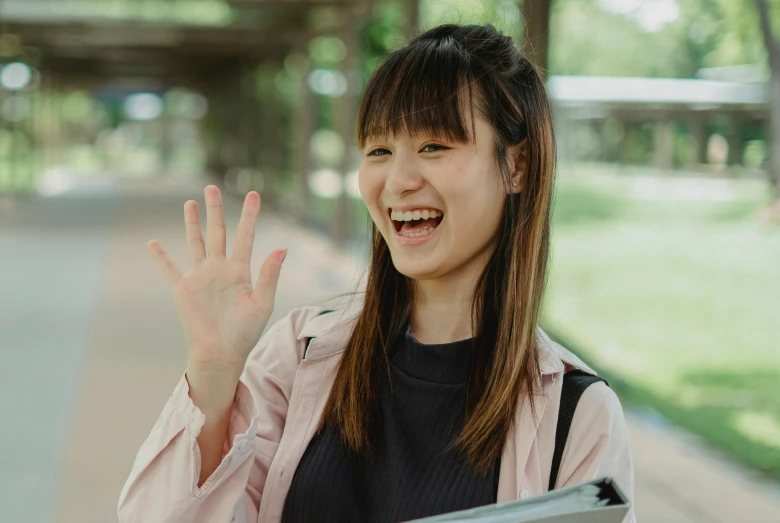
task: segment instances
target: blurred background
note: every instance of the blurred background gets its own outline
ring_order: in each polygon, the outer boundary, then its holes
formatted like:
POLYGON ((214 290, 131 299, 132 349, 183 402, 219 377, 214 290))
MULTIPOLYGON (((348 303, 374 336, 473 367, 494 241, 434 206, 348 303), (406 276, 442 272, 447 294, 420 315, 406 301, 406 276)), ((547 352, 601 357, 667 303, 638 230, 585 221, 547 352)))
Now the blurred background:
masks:
POLYGON ((780 505, 780 0, 0 0, 0 406, 0 520, 12 522, 115 522, 117 497, 135 456, 184 369, 186 348, 168 287, 145 248, 146 240, 158 238, 181 267, 188 267, 181 208, 188 198, 203 202, 204 185, 219 184, 225 199, 230 247, 244 194, 255 189, 263 195, 253 267, 278 246, 289 248, 272 322, 299 305, 324 303, 329 296, 359 288, 365 268, 370 220, 355 186, 360 158, 352 134, 361 87, 377 62, 412 36, 439 23, 490 23, 512 36, 545 72, 555 107, 559 152, 551 269, 542 327, 604 374, 626 408, 636 469, 636 508, 639 522, 779 521, 780 505))

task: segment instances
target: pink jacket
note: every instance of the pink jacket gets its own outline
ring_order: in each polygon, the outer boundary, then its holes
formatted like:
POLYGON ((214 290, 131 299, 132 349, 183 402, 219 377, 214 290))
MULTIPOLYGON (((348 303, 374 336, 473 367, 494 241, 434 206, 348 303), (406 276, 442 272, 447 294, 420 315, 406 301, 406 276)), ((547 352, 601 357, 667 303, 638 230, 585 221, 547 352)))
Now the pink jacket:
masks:
MULTIPOLYGON (((186 376, 182 376, 146 441, 142 444, 119 498, 118 512, 120 523, 196 522, 280 523, 283 505, 296 468, 318 424, 344 348, 358 313, 335 312, 317 316, 322 308, 309 306, 296 309, 274 324, 261 339, 246 363, 236 394, 221 464, 199 489, 200 452, 196 440, 205 418, 189 397, 186 376), (305 337, 314 337, 304 358, 305 337)), ((528 399, 521 405, 501 458, 497 502, 502 502, 545 493, 549 480, 564 368, 578 368, 595 374, 589 367, 538 329, 543 395, 534 399, 538 420, 531 417, 528 399)), ((619 398, 602 382, 589 387, 579 401, 561 463, 557 488, 604 475, 614 476, 622 489, 633 501, 634 475, 626 425, 619 398)), ((633 508, 624 522, 634 522, 633 508)))

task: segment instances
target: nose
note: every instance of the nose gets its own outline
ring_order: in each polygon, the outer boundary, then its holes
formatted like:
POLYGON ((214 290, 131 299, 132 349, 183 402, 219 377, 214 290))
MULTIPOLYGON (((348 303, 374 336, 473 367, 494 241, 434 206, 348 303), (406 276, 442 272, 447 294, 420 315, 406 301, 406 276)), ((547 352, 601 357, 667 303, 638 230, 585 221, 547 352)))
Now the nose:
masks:
POLYGON ((424 186, 425 180, 414 161, 405 158, 403 154, 397 154, 389 167, 385 184, 386 190, 396 197, 402 196, 408 192, 413 192, 424 186))

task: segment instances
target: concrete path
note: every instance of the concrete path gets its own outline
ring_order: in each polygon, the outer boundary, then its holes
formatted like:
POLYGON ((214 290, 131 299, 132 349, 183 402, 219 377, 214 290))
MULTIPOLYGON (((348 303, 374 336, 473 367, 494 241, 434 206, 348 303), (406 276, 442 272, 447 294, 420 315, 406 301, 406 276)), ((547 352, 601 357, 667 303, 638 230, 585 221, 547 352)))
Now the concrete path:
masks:
POLYGON ((25 201, 12 206, 5 200, 0 217, 0 351, 2 358, 0 370, 0 521, 46 523, 52 521, 52 510, 61 485, 56 475, 67 447, 66 441, 82 391, 80 384, 88 350, 102 303, 100 290, 104 282, 119 192, 110 188, 93 188, 48 201, 25 201))
MULTIPOLYGON (((202 183, 191 185, 138 183, 111 188, 82 188, 65 196, 23 203, 0 211, 0 250, 4 264, 0 279, 3 297, 0 301, 0 347, 7 363, 0 370, 0 400, 8 421, 0 431, 0 503, 4 520, 29 522, 100 523, 116 521, 116 501, 134 457, 183 371, 186 350, 170 291, 144 246, 147 239, 158 238, 182 268, 187 268, 182 209, 187 198, 202 201, 202 183)), ((778 522, 780 496, 776 485, 767 485, 705 448, 694 438, 636 414, 627 413, 637 477, 636 507, 639 522, 778 522)), ((356 289, 365 264, 360 254, 341 253, 324 237, 261 211, 253 260, 253 275, 266 255, 278 246, 290 248, 279 284, 274 321, 298 305, 322 303, 328 296, 356 289)), ((241 202, 226 200, 229 253, 241 202)))

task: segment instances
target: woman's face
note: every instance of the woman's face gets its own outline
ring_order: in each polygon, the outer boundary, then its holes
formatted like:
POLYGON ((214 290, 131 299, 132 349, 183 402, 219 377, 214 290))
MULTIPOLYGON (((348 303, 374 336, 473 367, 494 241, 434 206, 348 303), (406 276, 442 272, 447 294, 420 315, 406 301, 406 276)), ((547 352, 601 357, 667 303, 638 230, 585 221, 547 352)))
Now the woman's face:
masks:
POLYGON ((363 159, 359 172, 359 189, 373 220, 389 247, 394 265, 400 273, 417 280, 437 279, 452 273, 481 271, 494 248, 493 240, 501 219, 506 192, 495 161, 492 128, 482 117, 475 113, 475 141, 467 143, 451 142, 442 137, 400 135, 395 139, 386 137, 368 140, 363 151, 363 159), (400 221, 410 217, 419 219, 408 222, 400 221))

